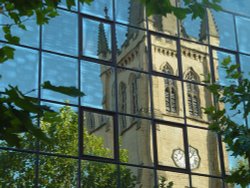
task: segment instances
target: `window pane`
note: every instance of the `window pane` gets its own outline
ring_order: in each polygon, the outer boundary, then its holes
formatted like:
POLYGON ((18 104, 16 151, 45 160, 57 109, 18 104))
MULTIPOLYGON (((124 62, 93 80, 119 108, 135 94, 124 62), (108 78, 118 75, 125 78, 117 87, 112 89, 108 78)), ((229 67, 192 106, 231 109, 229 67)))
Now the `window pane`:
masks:
POLYGON ((250 16, 250 11, 249 13, 250 5, 248 0, 234 1, 236 0, 222 0, 221 3, 221 7, 222 5, 223 9, 228 10, 233 12, 242 14, 250 16))
POLYGON ((250 60, 250 56, 244 55, 240 55, 240 60, 241 70, 243 73, 244 78, 246 78, 250 79, 250 68, 249 64, 250 60))
POLYGON ((186 168, 185 152, 184 148, 183 133, 183 129, 181 128, 160 124, 156 124, 157 141, 158 161, 159 165, 169 166, 173 167, 182 168, 186 168))
POLYGON ((218 147, 217 136, 216 134, 206 130, 196 128, 192 128, 188 127, 188 133, 189 151, 190 167, 193 172, 205 174, 214 175, 220 176, 221 174, 220 163, 218 147))
POLYGON ((189 184, 189 178, 187 174, 177 173, 166 171, 157 171, 158 175, 158 186, 161 187, 168 187, 166 186, 171 185, 171 181, 173 183, 172 187, 175 188, 186 188, 190 187, 189 184))
POLYGON ((4 88, 8 87, 9 84, 13 86, 18 86, 18 87, 22 92, 28 96, 37 97, 38 90, 38 53, 37 51, 19 47, 11 46, 12 47, 16 49, 15 52, 15 56, 13 60, 8 60, 7 62, 0 64, 0 73, 1 77, 0 88, 1 91, 4 91, 4 88))
POLYGON ((22 153, 10 151, 0 150, 0 178, 1 186, 4 187, 35 187, 34 183, 35 177, 35 156, 29 153, 22 153))
POLYGON ((208 47, 204 45, 201 45, 190 42, 181 41, 181 52, 183 75, 183 79, 200 83, 206 78, 203 76, 207 76, 210 72, 210 63, 209 56, 208 47), (191 80, 190 80, 190 72, 194 75, 196 76, 191 78, 193 79, 191 80))
POLYGON ((236 25, 238 41, 239 46, 239 50, 242 52, 249 53, 250 49, 250 40, 249 35, 250 29, 249 24, 250 26, 250 19, 249 19, 242 17, 236 17, 236 25))
POLYGON ((91 62, 83 61, 81 63, 81 88, 82 92, 86 95, 82 97, 81 105, 82 105, 95 108, 108 110, 113 111, 115 110, 115 81, 114 83, 115 75, 114 68, 112 67, 99 64, 91 62))
POLYGON ((151 35, 151 39, 152 47, 151 45, 152 59, 152 64, 153 70, 154 70, 158 72, 162 72, 167 74, 172 75, 178 76, 179 74, 178 62, 177 55, 177 46, 176 41, 158 36, 154 35, 151 35), (168 66, 170 70, 167 73, 165 69, 168 68, 168 66))
POLYGON ((153 83, 152 87, 153 91, 154 109, 154 112, 155 118, 161 119, 169 121, 184 123, 183 113, 184 109, 183 104, 183 98, 182 93, 183 95, 182 89, 181 82, 173 79, 155 76, 153 76, 153 83))
MULTIPOLYGON (((61 86, 70 87, 72 86, 77 88, 78 86, 77 81, 78 83, 77 75, 78 71, 78 67, 77 60, 75 59, 65 57, 51 54, 47 53, 43 53, 42 60, 42 82, 50 81, 52 85, 57 86, 61 86)), ((47 99, 63 102, 72 103, 76 104, 77 102, 77 98, 75 97, 70 97, 70 96, 59 93, 54 92, 49 90, 43 89, 42 92, 42 98, 47 99)))
MULTIPOLYGON (((11 34, 20 38, 20 44, 22 44, 34 47, 38 47, 39 45, 39 27, 36 23, 36 19, 35 17, 23 18, 20 20, 24 20, 23 22, 26 28, 26 30, 21 29, 17 26, 15 24, 9 17, 2 14, 0 16, 0 23, 3 24, 9 24, 9 25, 13 24, 11 28, 11 34)), ((0 38, 1 40, 5 40, 4 37, 5 34, 4 33, 2 30, 2 26, 0 26, 0 38)))
POLYGON ((120 180, 121 186, 119 187, 124 188, 133 187, 148 188, 155 187, 154 184, 154 171, 151 169, 150 169, 135 167, 121 165, 120 168, 120 180))
POLYGON ((147 74, 140 73, 138 72, 130 71, 123 69, 118 69, 118 79, 117 83, 118 91, 118 111, 122 113, 124 113, 142 116, 151 116, 150 103, 149 82, 147 74))
POLYGON ((116 21, 121 22, 138 27, 145 28, 146 26, 146 17, 144 7, 139 0, 125 0, 121 1, 119 0, 115 0, 116 15, 116 21))
POLYGON ((187 122, 189 124, 208 128, 208 124, 209 120, 208 115, 204 113, 204 109, 202 108, 206 108, 212 106, 213 99, 211 94, 207 88, 206 90, 206 87, 198 85, 194 83, 184 83, 185 102, 185 106, 187 122))
POLYGON ((215 24, 209 23, 210 37, 210 44, 226 48, 235 50, 236 48, 236 38, 235 33, 233 16, 232 15, 227 13, 221 12, 211 11, 208 16, 215 20, 215 24))
POLYGON ((153 153, 152 144, 151 133, 152 129, 151 122, 148 120, 133 117, 125 116, 119 116, 118 120, 119 122, 119 132, 120 138, 119 136, 120 146, 120 161, 123 162, 133 164, 149 166, 153 165, 152 151, 153 153))
POLYGON ((215 187, 219 188, 223 187, 223 184, 221 179, 216 178, 212 178, 200 176, 192 176, 192 183, 193 187, 206 188, 215 188, 215 187))
POLYGON ((230 57, 231 61, 231 65, 236 64, 236 58, 234 54, 231 54, 219 51, 213 51, 213 60, 215 75, 215 79, 220 83, 218 84, 225 85, 236 84, 238 83, 237 80, 233 79, 230 79, 226 78, 227 74, 225 69, 222 66, 222 64, 223 60, 229 57, 230 57))
MULTIPOLYGON (((61 3, 57 6, 60 7, 67 9, 67 5, 66 1, 68 0, 61 0, 61 3)), ((73 6, 72 5, 71 10, 77 10, 78 4, 78 0, 75 0, 75 6, 73 6)))
POLYGON ((182 37, 190 40, 199 41, 205 43, 207 43, 208 42, 207 37, 208 39, 207 32, 207 22, 205 17, 202 21, 200 18, 192 19, 191 15, 187 15, 187 17, 178 23, 180 23, 179 27, 180 31, 181 38, 182 37))
POLYGON ((78 29, 77 14, 68 12, 66 11, 58 10, 59 16, 55 17, 55 18, 50 20, 49 24, 45 24, 43 27, 43 49, 59 52, 74 56, 78 55, 78 29), (61 29, 58 31, 59 27, 61 29))
POLYGON ((117 188, 118 183, 117 181, 118 171, 117 166, 113 164, 97 162, 87 161, 81 161, 81 187, 88 188, 93 188, 91 187, 98 188, 117 188))
MULTIPOLYGON (((148 17, 148 26, 149 30, 151 30, 164 33, 170 35, 178 35, 178 31, 177 27, 178 27, 177 23, 177 19, 175 15, 173 14, 166 14, 166 16, 163 16, 159 14, 160 15, 152 15, 148 17)), ((172 6, 176 6, 176 0, 171 0, 168 2, 170 2, 172 6)))
POLYGON ((120 66, 135 69, 147 71, 148 69, 148 62, 147 53, 148 47, 147 43, 146 32, 142 30, 131 28, 133 27, 125 27, 120 25, 116 25, 116 30, 117 50, 117 65, 120 66))
POLYGON ((77 187, 77 173, 78 167, 77 160, 75 159, 65 158, 50 156, 42 156, 42 154, 39 158, 39 187, 77 187))
POLYGON ((85 18, 84 17, 82 22, 83 26, 83 50, 82 55, 91 57, 104 60, 110 61, 112 57, 111 36, 111 27, 109 24, 92 20, 85 18))
POLYGON ((83 111, 83 129, 84 127, 83 134, 83 154, 86 155, 97 156, 107 158, 114 158, 114 126, 113 117, 109 115, 87 111, 83 111))
POLYGON ((46 113, 43 119, 41 119, 40 123, 40 127, 45 134, 50 138, 51 138, 51 143, 41 142, 39 150, 46 152, 61 154, 73 156, 78 156, 78 112, 77 108, 50 103, 43 103, 43 105, 45 105, 51 108, 54 112, 52 113, 46 113))
MULTIPOLYGON (((225 150, 227 149, 227 145, 223 143, 223 152, 225 157, 224 160, 225 168, 227 176, 228 175, 232 174, 233 172, 243 166, 245 166, 247 169, 249 165, 248 160, 243 157, 237 156, 238 157, 233 156, 233 152, 225 150)), ((237 188, 239 188, 238 186, 237 188)))
POLYGON ((89 4, 85 3, 81 5, 81 12, 95 16, 96 16, 108 19, 113 19, 113 5, 112 0, 104 0, 100 1, 94 1, 89 4))

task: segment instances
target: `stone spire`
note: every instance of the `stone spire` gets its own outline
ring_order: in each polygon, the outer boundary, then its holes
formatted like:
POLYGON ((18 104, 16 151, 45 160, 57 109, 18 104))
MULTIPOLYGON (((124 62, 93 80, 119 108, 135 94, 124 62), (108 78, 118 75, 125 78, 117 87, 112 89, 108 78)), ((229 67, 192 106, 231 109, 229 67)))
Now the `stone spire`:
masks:
POLYGON ((210 43, 215 44, 219 44, 219 35, 217 26, 213 15, 211 11, 212 10, 206 9, 207 15, 208 16, 201 21, 200 32, 199 37, 200 35, 200 41, 207 40, 208 38, 210 39, 210 43), (208 24, 208 28, 207 30, 207 26, 208 24), (209 33, 208 31, 209 29, 209 33))
MULTIPOLYGON (((97 54, 106 57, 106 56, 109 51, 108 43, 107 38, 105 33, 104 24, 101 22, 100 21, 98 32, 98 49, 97 54)), ((104 9, 104 10, 107 20, 108 18, 107 11, 108 11, 106 6, 104 9)))
MULTIPOLYGON (((128 9, 129 16, 128 20, 130 25, 139 26, 143 23, 144 15, 144 10, 142 4, 137 0, 130 0, 129 4, 130 2, 129 11, 128 9)), ((128 28, 127 38, 131 38, 135 32, 135 30, 130 28, 128 28)))

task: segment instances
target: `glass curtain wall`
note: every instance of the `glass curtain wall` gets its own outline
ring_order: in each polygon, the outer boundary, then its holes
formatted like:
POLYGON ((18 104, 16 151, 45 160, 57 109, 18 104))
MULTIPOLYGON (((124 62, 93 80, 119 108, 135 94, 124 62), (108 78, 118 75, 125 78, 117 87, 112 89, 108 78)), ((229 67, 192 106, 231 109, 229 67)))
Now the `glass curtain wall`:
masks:
MULTIPOLYGON (((154 15, 147 18, 145 8, 136 0, 95 0, 91 5, 76 3, 78 4, 69 11, 63 3, 59 6, 59 16, 42 26, 37 26, 33 19, 27 20, 27 31, 15 30, 14 34, 21 36, 21 44, 15 46, 15 59, 0 65, 0 92, 10 84, 18 87, 30 97, 38 98, 41 103, 49 106, 58 113, 50 122, 45 119, 37 119, 37 125, 53 139, 53 144, 40 142, 30 135, 21 135, 24 141, 19 148, 8 147, 5 142, 0 142, 0 187, 56 187, 113 188, 117 187, 126 188, 141 187, 145 188, 162 187, 173 184, 174 188, 198 187, 203 188, 235 187, 225 183, 223 179, 244 159, 236 159, 232 157, 219 137, 208 129, 209 119, 202 109, 214 105, 213 98, 203 83, 204 75, 212 74, 211 82, 216 80, 222 84, 230 83, 220 65, 224 58, 230 56, 234 63, 240 64, 242 70, 247 71, 250 58, 250 39, 248 35, 250 28, 250 14, 245 10, 246 6, 240 6, 241 2, 227 1, 225 9, 219 13, 206 8, 206 18, 193 20, 189 16, 181 21, 171 14, 166 16, 154 15), (43 90, 39 85, 48 80, 56 86, 74 86, 84 92, 85 96, 76 98, 43 90)), ((0 31, 0 46, 6 45, 2 31, 0 31)), ((248 125, 247 120, 234 116, 236 121, 248 125)), ((184 6, 180 1, 170 0, 174 6, 184 6)), ((0 16, 1 23, 9 23, 5 16, 0 16)), ((228 104, 223 104, 222 108, 229 109, 228 104)), ((249 74, 243 74, 249 78, 249 74)))

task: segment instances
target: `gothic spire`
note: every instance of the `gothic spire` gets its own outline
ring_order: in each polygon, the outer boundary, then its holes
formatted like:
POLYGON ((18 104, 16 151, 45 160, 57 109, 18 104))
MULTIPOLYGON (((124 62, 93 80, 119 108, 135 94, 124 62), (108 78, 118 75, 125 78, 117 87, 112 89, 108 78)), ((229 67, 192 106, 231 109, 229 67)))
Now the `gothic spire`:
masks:
MULTIPOLYGON (((219 35, 217 26, 213 15, 211 11, 212 10, 206 9, 207 11, 206 10, 207 14, 207 17, 202 19, 200 29, 200 34, 199 34, 201 42, 203 40, 209 39, 208 38, 209 36, 210 40, 216 40, 218 43, 219 41, 219 35), (208 29, 207 27, 208 25, 208 29), (209 33, 208 31, 209 29, 209 33)), ((212 41, 214 42, 216 41, 212 41)))
MULTIPOLYGON (((100 55, 106 56, 108 51, 109 51, 108 43, 105 31, 104 24, 101 22, 100 21, 98 32, 98 49, 97 54, 100 55)), ((107 11, 107 7, 105 7, 104 10, 106 17, 107 18, 108 18, 107 13, 108 9, 107 11)))

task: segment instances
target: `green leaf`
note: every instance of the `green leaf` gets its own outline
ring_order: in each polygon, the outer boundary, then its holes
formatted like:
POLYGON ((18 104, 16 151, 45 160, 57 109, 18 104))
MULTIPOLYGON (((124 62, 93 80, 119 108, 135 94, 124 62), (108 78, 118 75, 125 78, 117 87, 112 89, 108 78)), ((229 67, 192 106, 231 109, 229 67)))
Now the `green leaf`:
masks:
POLYGON ((78 89, 74 87, 57 86, 53 86, 50 82, 51 81, 47 81, 43 83, 42 86, 43 89, 46 89, 56 92, 67 95, 74 97, 81 97, 85 95, 85 94, 78 89))
POLYGON ((2 63, 8 60, 9 59, 13 59, 14 57, 14 53, 15 49, 11 47, 7 46, 3 46, 5 47, 0 48, 0 63, 2 63))

